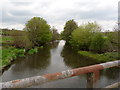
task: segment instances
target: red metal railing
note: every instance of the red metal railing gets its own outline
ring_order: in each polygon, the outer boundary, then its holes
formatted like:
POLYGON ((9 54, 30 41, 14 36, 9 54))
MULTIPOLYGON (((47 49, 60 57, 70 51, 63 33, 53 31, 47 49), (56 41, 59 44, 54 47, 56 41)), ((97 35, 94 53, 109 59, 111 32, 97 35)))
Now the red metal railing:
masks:
POLYGON ((120 65, 120 60, 118 60, 116 61, 108 62, 100 64, 93 65, 79 68, 74 69, 70 70, 62 71, 63 72, 58 72, 50 74, 46 74, 41 76, 30 77, 28 78, 15 80, 6 82, 0 83, 0 86, 2 86, 2 88, 23 88, 35 85, 42 84, 46 82, 55 81, 53 80, 63 79, 75 76, 78 76, 79 75, 88 73, 93 72, 94 77, 95 77, 97 78, 99 74, 99 70, 106 69, 104 68, 109 68, 113 67, 118 66, 120 65))

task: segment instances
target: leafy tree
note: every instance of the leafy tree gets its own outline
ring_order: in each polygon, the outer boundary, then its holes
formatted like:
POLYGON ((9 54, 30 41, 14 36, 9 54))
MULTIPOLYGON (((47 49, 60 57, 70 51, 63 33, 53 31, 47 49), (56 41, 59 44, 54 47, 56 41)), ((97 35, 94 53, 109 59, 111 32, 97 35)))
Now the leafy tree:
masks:
POLYGON ((56 28, 54 27, 50 30, 52 30, 52 41, 59 40, 60 38, 60 36, 56 28))
POLYGON ((101 27, 95 22, 91 23, 89 22, 86 24, 82 26, 87 30, 92 31, 90 32, 96 33, 101 31, 101 27))
POLYGON ((38 46, 42 44, 44 44, 48 42, 52 39, 52 34, 50 30, 50 27, 44 19, 39 17, 33 17, 32 19, 27 22, 26 27, 26 31, 28 31, 29 35, 30 42, 31 40, 33 44, 38 46))
POLYGON ((79 49, 82 50, 89 50, 89 48, 91 41, 93 35, 97 33, 101 30, 98 24, 94 23, 87 23, 87 24, 79 26, 79 28, 78 28, 72 32, 71 39, 69 42, 73 48, 79 49))
POLYGON ((90 42, 92 34, 89 30, 87 30, 82 26, 80 26, 80 27, 73 31, 72 34, 71 39, 69 43, 71 44, 71 46, 77 49, 85 50, 89 50, 88 49, 90 42))
POLYGON ((64 30, 61 36, 62 36, 62 39, 66 40, 68 42, 70 40, 71 34, 73 31, 74 30, 77 28, 78 28, 78 26, 76 22, 72 19, 72 20, 67 21, 64 27, 64 30))

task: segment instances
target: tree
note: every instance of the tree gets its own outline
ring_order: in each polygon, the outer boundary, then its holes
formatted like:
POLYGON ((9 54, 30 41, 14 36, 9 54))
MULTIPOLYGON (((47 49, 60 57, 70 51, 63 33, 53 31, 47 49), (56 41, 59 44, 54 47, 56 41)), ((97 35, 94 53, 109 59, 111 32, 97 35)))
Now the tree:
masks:
POLYGON ((72 33, 70 42, 69 42, 73 48, 79 49, 82 50, 88 50, 89 45, 91 40, 92 34, 89 30, 87 30, 82 26, 80 26, 80 27, 73 31, 72 33))
POLYGON ((68 42, 70 40, 71 34, 73 31, 74 30, 77 28, 78 28, 78 26, 76 22, 72 19, 72 20, 67 21, 64 27, 64 30, 62 34, 62 39, 66 40, 68 42))
POLYGON ((84 50, 89 50, 89 45, 90 47, 91 40, 94 34, 98 33, 101 29, 100 28, 98 24, 94 23, 89 23, 79 26, 79 28, 78 28, 72 32, 70 41, 69 42, 72 47, 77 49, 84 50))
POLYGON ((52 34, 50 30, 50 25, 48 25, 46 21, 42 18, 38 17, 33 17, 32 19, 27 22, 26 27, 26 31, 28 31, 29 36, 28 34, 30 41, 32 41, 33 44, 38 46, 42 44, 46 44, 45 43, 50 41, 52 38, 52 34))
POLYGON ((56 28, 54 27, 50 30, 52 30, 52 41, 59 40, 60 38, 60 36, 56 28))

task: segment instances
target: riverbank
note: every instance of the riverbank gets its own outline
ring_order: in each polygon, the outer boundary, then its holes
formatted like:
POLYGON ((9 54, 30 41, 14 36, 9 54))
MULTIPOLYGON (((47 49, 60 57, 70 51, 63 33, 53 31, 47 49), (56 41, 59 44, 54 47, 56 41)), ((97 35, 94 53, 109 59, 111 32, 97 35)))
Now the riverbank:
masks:
POLYGON ((30 54, 37 53, 39 48, 43 48, 43 46, 32 48, 31 48, 28 50, 27 50, 24 48, 18 48, 14 47, 14 41, 12 36, 0 36, 0 41, 1 45, 0 52, 0 60, 1 58, 0 65, 0 70, 2 70, 7 67, 10 66, 13 61, 18 57, 24 57, 27 55, 25 54, 30 54))
POLYGON ((39 48, 43 48, 43 46, 39 47, 33 48, 27 51, 23 48, 16 48, 12 46, 8 46, 10 47, 2 47, 2 49, 0 49, 1 57, 0 57, 2 61, 0 63, 0 69, 3 69, 8 66, 11 65, 12 61, 13 61, 18 57, 25 57, 26 54, 32 54, 37 53, 39 48))
POLYGON ((88 57, 92 59, 96 60, 101 63, 104 62, 112 61, 117 60, 119 59, 119 55, 118 52, 109 52, 100 54, 96 53, 94 53, 86 51, 78 51, 78 55, 79 54, 83 56, 88 57))

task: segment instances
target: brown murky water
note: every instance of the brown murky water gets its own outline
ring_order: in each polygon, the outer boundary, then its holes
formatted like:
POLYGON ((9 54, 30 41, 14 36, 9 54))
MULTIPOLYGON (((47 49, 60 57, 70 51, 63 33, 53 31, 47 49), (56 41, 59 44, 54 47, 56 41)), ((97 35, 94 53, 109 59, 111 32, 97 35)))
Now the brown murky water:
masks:
MULTIPOLYGON (((42 49, 40 49, 38 53, 32 55, 28 55, 25 57, 19 58, 10 66, 8 70, 4 71, 4 72, 0 77, 0 79, 1 77, 3 82, 17 79, 20 79, 33 76, 42 75, 44 74, 57 72, 74 68, 76 68, 90 65, 98 63, 95 61, 90 59, 79 55, 69 47, 65 45, 65 41, 61 40, 62 41, 51 43, 53 44, 47 45, 42 49)), ((32 87, 39 88, 79 88, 100 87, 104 87, 108 85, 112 84, 119 81, 120 79, 120 68, 116 67, 117 68, 112 68, 100 71, 100 77, 97 78, 96 81, 94 81, 90 78, 91 74, 87 74, 78 76, 65 79, 51 82, 36 86, 32 86, 32 87)))

